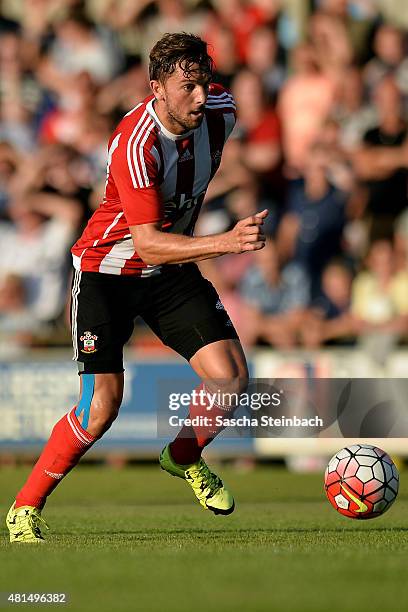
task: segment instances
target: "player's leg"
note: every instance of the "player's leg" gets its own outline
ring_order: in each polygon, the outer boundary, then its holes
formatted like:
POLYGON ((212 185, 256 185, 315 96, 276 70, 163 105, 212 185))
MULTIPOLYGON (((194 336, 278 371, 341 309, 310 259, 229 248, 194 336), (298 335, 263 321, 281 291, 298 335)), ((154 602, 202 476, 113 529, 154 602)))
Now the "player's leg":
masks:
POLYGON ((224 417, 234 411, 236 404, 230 400, 243 392, 247 386, 248 380, 248 371, 245 356, 240 343, 238 339, 224 339, 209 344, 199 349, 190 360, 191 365, 202 381, 201 387, 206 392, 201 395, 203 401, 196 401, 190 405, 189 414, 191 418, 203 416, 207 417, 207 421, 196 419, 198 424, 194 426, 183 426, 177 437, 170 445, 170 451, 172 456, 177 463, 186 465, 198 461, 205 446, 207 446, 222 429, 215 424, 217 416, 224 417), (211 410, 208 410, 208 395, 217 398, 217 402, 213 404, 211 410))
MULTIPOLYGON (((156 286, 152 282, 152 296, 151 307, 148 313, 141 315, 165 343, 187 359, 203 380, 206 386, 222 385, 224 392, 230 391, 241 392, 247 381, 247 371, 245 359, 235 330, 213 286, 202 277, 195 265, 168 268, 167 275, 162 277, 156 286)), ((234 508, 233 496, 225 489, 221 480, 211 472, 201 457, 201 452, 205 445, 217 434, 218 430, 200 431, 198 436, 194 429, 183 428, 174 442, 163 449, 160 458, 161 467, 172 475, 186 479, 192 487, 197 498, 203 506, 217 514, 230 514, 234 508), (170 447, 174 448, 178 461, 172 456, 170 447)), ((205 401, 198 409, 205 413, 206 407, 205 401)), ((220 411, 234 407, 219 406, 220 411)))
POLYGON ((117 416, 123 393, 123 346, 131 335, 134 316, 130 309, 129 282, 110 275, 75 272, 72 294, 72 323, 74 358, 78 363, 81 385, 80 399, 77 405, 58 421, 39 459, 26 482, 18 494, 7 518, 11 541, 42 541, 40 527, 41 511, 48 496, 94 443, 110 426, 117 416))
POLYGON ((118 414, 123 392, 123 373, 106 374, 82 374, 81 379, 81 392, 78 404, 57 422, 38 460, 25 483, 16 496, 16 500, 8 514, 7 519, 11 542, 42 542, 41 523, 45 524, 40 515, 48 497, 65 477, 77 464, 81 458, 89 449, 109 428, 118 414))
POLYGON ((199 349, 189 362, 202 380, 201 390, 205 392, 196 396, 203 399, 191 403, 188 415, 197 423, 193 426, 184 425, 174 441, 163 450, 160 459, 162 468, 174 475, 185 478, 189 483, 201 505, 216 514, 226 515, 232 513, 235 507, 233 495, 218 476, 211 471, 201 456, 203 449, 216 437, 223 427, 217 424, 217 417, 229 417, 236 407, 239 394, 246 388, 248 380, 247 364, 240 344, 237 339, 224 339, 209 344, 199 349), (209 397, 217 398, 216 403, 209 403, 209 397))

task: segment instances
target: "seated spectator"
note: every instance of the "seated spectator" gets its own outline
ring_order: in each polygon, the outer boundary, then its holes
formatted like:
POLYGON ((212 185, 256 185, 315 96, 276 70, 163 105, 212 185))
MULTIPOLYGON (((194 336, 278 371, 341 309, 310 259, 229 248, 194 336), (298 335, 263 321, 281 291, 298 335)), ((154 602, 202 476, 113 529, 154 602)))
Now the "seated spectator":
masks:
POLYGON ((302 343, 308 348, 316 348, 326 344, 350 344, 353 340, 355 333, 354 319, 350 312, 352 275, 351 268, 339 259, 331 262, 323 269, 321 284, 321 294, 313 301, 302 326, 301 333, 302 343))
POLYGON ((252 344, 260 340, 277 347, 284 348, 290 348, 296 344, 299 327, 310 298, 310 283, 306 272, 298 263, 292 262, 280 265, 276 248, 274 242, 269 240, 264 248, 254 254, 253 263, 246 272, 239 286, 239 293, 245 304, 245 323, 247 340, 251 335, 252 344))
POLYGON ((382 330, 399 329, 399 325, 403 324, 401 329, 406 330, 408 315, 408 270, 396 271, 395 255, 390 241, 380 240, 373 243, 369 251, 366 261, 367 269, 359 273, 353 282, 352 289, 352 313, 362 322, 364 330, 382 330))
POLYGON ((288 198, 286 210, 279 227, 277 239, 279 252, 286 259, 294 259, 306 269, 311 279, 311 290, 313 299, 320 294, 320 281, 322 270, 329 261, 341 253, 341 241, 346 218, 346 210, 347 194, 330 183, 328 177, 329 158, 326 147, 318 143, 309 149, 307 160, 305 164, 303 177, 291 182, 288 189, 288 198))
POLYGON ((380 240, 373 243, 369 251, 366 261, 366 270, 358 274, 352 285, 352 294, 351 311, 356 320, 362 346, 375 358, 380 362, 384 361, 390 350, 392 350, 401 338, 406 337, 408 333, 408 269, 397 271, 395 255, 391 243, 384 240, 380 240))

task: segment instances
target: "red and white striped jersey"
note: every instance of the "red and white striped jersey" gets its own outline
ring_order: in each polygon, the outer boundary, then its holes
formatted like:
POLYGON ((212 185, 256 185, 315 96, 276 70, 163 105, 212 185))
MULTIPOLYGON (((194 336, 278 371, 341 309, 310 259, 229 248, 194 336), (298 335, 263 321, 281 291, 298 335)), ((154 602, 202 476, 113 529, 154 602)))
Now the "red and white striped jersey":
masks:
POLYGON ((191 236, 209 183, 219 166, 223 147, 235 124, 235 106, 232 96, 221 85, 211 84, 202 123, 198 128, 181 135, 173 135, 160 122, 153 108, 154 97, 150 96, 125 115, 109 141, 106 187, 103 201, 90 220, 81 237, 72 248, 74 267, 79 270, 115 274, 146 276, 159 271, 160 266, 147 266, 136 253, 128 226, 162 221, 162 230, 191 236))

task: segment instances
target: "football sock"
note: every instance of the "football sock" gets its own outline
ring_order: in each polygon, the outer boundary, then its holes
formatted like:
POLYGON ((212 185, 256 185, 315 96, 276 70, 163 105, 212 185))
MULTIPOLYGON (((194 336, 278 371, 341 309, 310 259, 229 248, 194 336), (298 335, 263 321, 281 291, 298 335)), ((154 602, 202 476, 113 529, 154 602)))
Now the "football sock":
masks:
POLYGON ((79 422, 75 414, 75 407, 54 426, 50 437, 39 458, 26 482, 17 495, 15 507, 17 508, 26 505, 36 507, 40 509, 44 506, 46 499, 64 477, 71 470, 90 447, 97 439, 88 433, 79 422))
POLYGON ((195 425, 184 425, 175 439, 170 445, 170 452, 171 456, 176 463, 183 466, 190 465, 197 462, 200 458, 203 450, 225 427, 216 424, 216 417, 221 415, 225 417, 227 413, 231 413, 235 407, 223 406, 209 401, 206 388, 203 383, 196 389, 197 393, 196 397, 201 399, 198 401, 191 401, 189 409, 189 418, 196 419, 195 425), (200 394, 201 389, 204 393, 200 394))

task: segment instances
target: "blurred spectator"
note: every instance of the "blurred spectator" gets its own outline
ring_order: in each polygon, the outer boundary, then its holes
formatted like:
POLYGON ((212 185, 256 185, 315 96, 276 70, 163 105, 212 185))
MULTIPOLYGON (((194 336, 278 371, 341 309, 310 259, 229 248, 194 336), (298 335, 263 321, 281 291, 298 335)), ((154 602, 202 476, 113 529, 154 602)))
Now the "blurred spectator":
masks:
POLYGON ((354 319, 350 311, 351 295, 351 288, 353 276, 350 268, 342 259, 330 261, 322 272, 321 293, 311 304, 310 310, 305 317, 301 332, 302 344, 309 348, 316 348, 326 344, 350 344, 355 333, 355 326, 354 319))
POLYGON ((91 193, 91 186, 95 177, 92 174, 92 170, 84 157, 80 155, 72 148, 61 145, 52 145, 43 149, 41 155, 33 165, 35 169, 35 179, 39 180, 43 191, 47 193, 56 194, 75 201, 75 207, 79 204, 81 208, 82 212, 83 221, 87 220, 93 211, 90 210, 89 200, 91 193))
POLYGON ((406 336, 408 332, 408 269, 397 271, 392 245, 389 241, 379 240, 372 244, 366 260, 367 269, 357 275, 352 286, 352 299, 351 310, 357 321, 363 347, 371 353, 378 361, 382 362, 401 337, 406 336))
POLYGON ((257 74, 261 77, 264 89, 269 102, 275 102, 279 91, 282 86, 286 76, 286 71, 284 67, 278 60, 278 40, 275 30, 269 25, 263 25, 254 29, 249 37, 247 57, 247 67, 253 72, 257 74))
POLYGON ((96 83, 106 83, 120 71, 122 59, 120 51, 109 31, 96 29, 95 25, 83 14, 76 12, 55 25, 55 38, 51 45, 48 56, 49 62, 48 69, 51 77, 57 75, 59 79, 69 75, 87 72, 96 83))
POLYGON ((133 108, 135 104, 135 100, 141 100, 150 94, 147 71, 139 62, 100 89, 96 97, 97 109, 102 115, 109 115, 113 117, 118 122, 124 114, 133 108))
POLYGON ((5 274, 0 277, 0 345, 10 340, 10 339, 17 343, 24 342, 32 337, 33 332, 37 331, 38 327, 27 304, 23 279, 19 276, 14 274, 5 274))
POLYGON ((379 83, 387 76, 392 75, 401 90, 406 96, 408 93, 408 61, 405 50, 404 35, 399 29, 391 25, 383 24, 378 29, 375 35, 374 42, 374 51, 375 55, 366 65, 364 69, 364 77, 365 85, 371 95, 379 83))
POLYGON ((340 126, 339 144, 348 151, 354 149, 362 143, 365 134, 369 129, 374 128, 378 121, 377 113, 374 104, 365 101, 363 81, 361 71, 357 66, 353 65, 346 68, 342 75, 341 82, 337 88, 336 97, 336 103, 333 114, 334 118, 339 122, 340 126))
POLYGON ((237 105, 237 128, 240 132, 243 143, 242 157, 245 165, 251 171, 259 184, 259 195, 262 202, 261 208, 269 208, 273 213, 269 220, 270 224, 273 218, 276 223, 283 200, 284 194, 284 182, 282 172, 282 152, 280 123, 276 111, 268 103, 260 76, 247 69, 242 69, 235 78, 232 89, 237 105))
POLYGON ((323 268, 334 257, 340 254, 342 250, 342 235, 346 217, 346 209, 347 195, 328 181, 328 165, 329 159, 326 147, 317 143, 309 149, 307 159, 304 166, 304 173, 302 178, 292 181, 289 186, 287 207, 278 232, 278 247, 281 254, 288 259, 293 258, 305 268, 310 276, 312 297, 316 297, 320 292, 320 279, 323 268))
POLYGON ((279 9, 280 2, 276 0, 270 0, 262 3, 249 0, 215 0, 215 14, 210 19, 206 30, 203 32, 206 39, 214 47, 214 58, 217 65, 220 53, 216 45, 216 33, 218 29, 226 26, 232 30, 235 41, 239 62, 244 64, 247 60, 249 38, 251 34, 258 26, 276 19, 279 9))
POLYGON ((236 42, 233 33, 229 27, 225 26, 220 26, 213 34, 213 42, 214 48, 217 52, 217 61, 215 66, 214 81, 229 89, 231 88, 231 83, 239 68, 238 57, 236 46, 236 42))
POLYGON ((407 134, 407 125, 402 113, 402 102, 400 92, 392 77, 385 77, 375 89, 375 100, 378 116, 378 125, 365 133, 363 146, 357 150, 354 157, 355 167, 359 177, 366 182, 368 192, 367 196, 366 213, 370 221, 370 230, 371 240, 384 237, 388 238, 392 236, 395 219, 407 206, 408 155, 407 134))
POLYGON ((408 313, 408 270, 396 270, 394 255, 391 243, 384 240, 374 241, 371 247, 366 260, 367 269, 359 273, 353 282, 352 311, 361 321, 369 326, 385 326, 390 329, 390 322, 396 323, 395 317, 406 317, 408 313))
POLYGON ((197 34, 202 33, 206 25, 206 18, 207 12, 201 9, 193 10, 186 0, 157 0, 153 4, 155 14, 148 17, 144 20, 143 25, 139 30, 139 34, 141 41, 141 49, 146 66, 148 62, 148 54, 155 43, 164 33, 169 32, 185 31, 197 34))
POLYGON ((316 139, 322 125, 329 115, 334 99, 335 85, 331 77, 321 71, 315 51, 311 44, 302 44, 294 49, 292 57, 293 73, 284 84, 281 90, 278 102, 283 131, 283 148, 287 164, 292 168, 300 170, 304 167, 309 147, 316 139))
MULTIPOLYGON (((80 216, 80 212, 76 202, 53 195, 41 193, 25 194, 24 198, 12 200, 9 205, 9 214, 11 222, 0 223, 0 276, 2 285, 3 311, 10 310, 10 303, 19 303, 18 313, 25 309, 31 318, 30 330, 35 333, 42 325, 54 321, 61 313, 65 302, 67 281, 67 254, 75 233, 80 216)), ((27 320, 25 315, 22 321, 27 332, 27 320)))
POLYGON ((354 58, 354 53, 344 20, 340 16, 336 16, 324 11, 319 11, 310 17, 309 26, 309 37, 313 44, 320 68, 324 71, 334 80, 339 81, 342 69, 350 65, 354 58))
POLYGON ((348 38, 352 46, 355 58, 359 63, 366 60, 368 55, 368 45, 371 33, 376 20, 378 19, 378 0, 318 0, 316 3, 321 11, 342 23, 345 29, 348 38))
POLYGON ((250 332, 252 336, 252 344, 259 339, 278 347, 287 348, 296 345, 299 326, 310 298, 310 286, 307 274, 300 264, 292 261, 280 266, 275 243, 270 239, 262 250, 255 253, 251 267, 247 270, 239 286, 239 292, 246 305, 246 312, 245 322, 247 338, 250 332))

